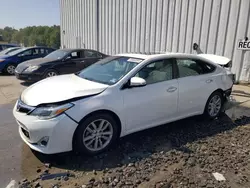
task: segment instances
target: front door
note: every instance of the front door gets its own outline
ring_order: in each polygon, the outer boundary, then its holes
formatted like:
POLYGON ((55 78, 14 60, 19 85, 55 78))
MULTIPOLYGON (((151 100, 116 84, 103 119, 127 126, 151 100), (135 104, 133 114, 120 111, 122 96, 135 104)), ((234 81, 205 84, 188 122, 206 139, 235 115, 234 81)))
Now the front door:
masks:
POLYGON ((18 59, 18 63, 19 63, 33 59, 34 59, 34 56, 36 56, 36 53, 33 52, 37 52, 33 50, 35 49, 29 49, 27 50, 26 50, 21 53, 17 55, 18 59))
POLYGON ((166 123, 175 119, 177 115, 178 91, 178 83, 173 74, 173 64, 172 60, 169 59, 165 60, 161 60, 153 62, 147 65, 138 72, 135 76, 145 79, 147 83, 147 85, 143 87, 136 87, 123 90, 124 104, 124 112, 126 119, 126 128, 128 133, 133 132, 145 129, 154 126, 166 123))
POLYGON ((65 58, 63 63, 58 68, 59 72, 62 74, 68 74, 77 72, 79 70, 78 66, 79 64, 82 60, 80 56, 80 51, 74 51, 72 52, 65 58))

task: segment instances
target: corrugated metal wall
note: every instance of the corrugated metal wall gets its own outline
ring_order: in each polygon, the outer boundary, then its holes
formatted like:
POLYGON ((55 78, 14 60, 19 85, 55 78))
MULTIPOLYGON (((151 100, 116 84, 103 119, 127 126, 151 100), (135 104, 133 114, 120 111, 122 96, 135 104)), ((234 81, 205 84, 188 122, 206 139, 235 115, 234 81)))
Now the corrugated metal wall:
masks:
POLYGON ((237 50, 237 43, 239 39, 244 39, 247 35, 250 39, 250 0, 60 0, 61 14, 61 19, 62 45, 69 48, 82 47, 96 49, 108 54, 113 54, 127 52, 168 51, 176 52, 197 53, 191 48, 194 42, 198 43, 203 53, 211 53, 225 56, 233 59, 233 66, 232 71, 237 74, 237 80, 250 81, 250 51, 237 50))

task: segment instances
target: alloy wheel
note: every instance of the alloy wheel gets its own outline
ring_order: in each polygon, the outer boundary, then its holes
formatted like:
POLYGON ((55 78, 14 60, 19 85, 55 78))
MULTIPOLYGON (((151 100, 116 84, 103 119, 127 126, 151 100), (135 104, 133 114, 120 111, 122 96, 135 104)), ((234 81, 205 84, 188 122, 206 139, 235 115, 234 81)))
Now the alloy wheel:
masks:
POLYGON ((104 119, 99 119, 90 123, 86 128, 83 134, 83 143, 84 145, 88 150, 93 151, 95 152, 103 149, 111 142, 113 135, 113 128, 110 122, 104 119))
POLYGON ((221 109, 222 101, 221 102, 221 97, 218 95, 214 95, 210 100, 208 106, 208 112, 211 117, 213 117, 217 116, 221 109))
POLYGON ((15 68, 17 68, 13 65, 8 65, 7 69, 6 69, 8 74, 9 74, 13 75, 15 71, 15 68))
POLYGON ((48 72, 47 75, 47 77, 52 77, 57 75, 57 73, 55 72, 48 72))

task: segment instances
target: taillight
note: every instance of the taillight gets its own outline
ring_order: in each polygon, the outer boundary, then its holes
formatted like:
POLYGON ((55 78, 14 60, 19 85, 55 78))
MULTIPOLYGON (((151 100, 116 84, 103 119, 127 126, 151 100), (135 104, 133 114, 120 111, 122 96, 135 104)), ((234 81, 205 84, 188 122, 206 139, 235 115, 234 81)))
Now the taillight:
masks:
POLYGON ((229 76, 230 78, 233 82, 234 84, 235 82, 235 74, 231 73, 232 74, 228 74, 228 78, 229 76))
POLYGON ((232 66, 232 61, 230 61, 225 65, 224 66, 224 67, 229 68, 233 67, 232 66))

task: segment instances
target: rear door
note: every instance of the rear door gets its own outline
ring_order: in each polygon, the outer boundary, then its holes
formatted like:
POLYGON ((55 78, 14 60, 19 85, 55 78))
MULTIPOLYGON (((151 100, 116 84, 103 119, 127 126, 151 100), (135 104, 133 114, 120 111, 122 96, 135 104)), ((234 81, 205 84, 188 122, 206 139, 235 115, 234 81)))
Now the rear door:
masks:
POLYGON ((179 86, 179 94, 178 111, 179 117, 177 118, 182 118, 202 113, 206 104, 207 100, 211 93, 217 89, 216 81, 215 80, 217 75, 213 74, 215 67, 212 65, 207 63, 196 59, 189 59, 183 58, 181 59, 176 59, 176 64, 178 68, 178 72, 179 76, 178 80, 179 86))

